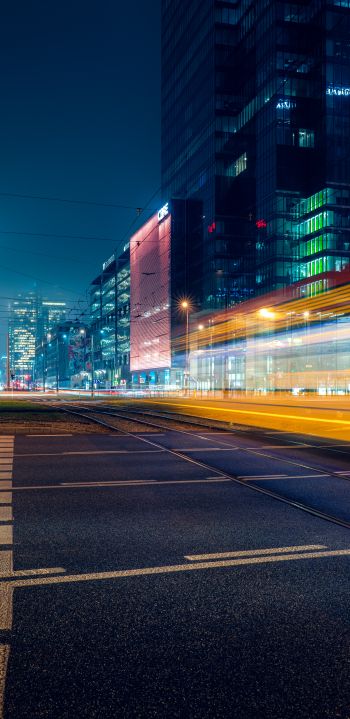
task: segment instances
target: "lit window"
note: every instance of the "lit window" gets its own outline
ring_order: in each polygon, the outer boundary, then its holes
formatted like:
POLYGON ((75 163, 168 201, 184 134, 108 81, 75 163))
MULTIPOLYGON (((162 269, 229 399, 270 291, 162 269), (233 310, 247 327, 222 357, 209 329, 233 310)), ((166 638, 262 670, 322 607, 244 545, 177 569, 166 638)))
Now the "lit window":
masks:
POLYGON ((226 170, 226 176, 231 177, 235 177, 244 171, 247 167, 247 155, 248 154, 244 153, 239 157, 238 157, 236 161, 230 165, 229 166, 226 170))
POLYGON ((303 129, 299 129, 298 137, 299 141, 299 147, 305 147, 312 148, 314 147, 315 139, 315 134, 313 130, 303 129))

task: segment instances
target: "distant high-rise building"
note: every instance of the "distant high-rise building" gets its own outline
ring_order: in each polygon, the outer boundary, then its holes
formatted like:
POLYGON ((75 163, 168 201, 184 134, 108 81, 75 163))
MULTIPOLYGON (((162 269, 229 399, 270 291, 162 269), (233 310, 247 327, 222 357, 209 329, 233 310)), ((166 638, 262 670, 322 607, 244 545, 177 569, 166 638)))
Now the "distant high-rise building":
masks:
POLYGON ((266 2, 215 0, 162 0, 162 191, 164 201, 171 198, 193 198, 202 202, 203 228, 192 265, 190 290, 204 309, 225 308, 252 295, 282 288, 297 282, 299 294, 312 295, 327 287, 327 273, 340 271, 350 263, 350 0, 306 0, 293 3, 276 0, 266 2))
POLYGON ((25 293, 20 293, 16 299, 12 301, 10 312, 8 327, 9 337, 9 367, 12 378, 21 383, 28 382, 32 376, 37 336, 38 312, 38 295, 34 292, 25 293))
POLYGON ((56 302, 42 299, 37 292, 19 293, 17 298, 12 301, 10 311, 8 327, 9 337, 9 370, 19 384, 27 384, 33 379, 33 367, 35 356, 35 349, 38 342, 52 330, 55 325, 65 319, 66 302, 56 302))
POLYGON ((38 322, 39 326, 38 328, 39 334, 47 334, 53 329, 55 325, 62 323, 66 318, 66 302, 54 301, 43 299, 39 304, 39 313, 38 322))

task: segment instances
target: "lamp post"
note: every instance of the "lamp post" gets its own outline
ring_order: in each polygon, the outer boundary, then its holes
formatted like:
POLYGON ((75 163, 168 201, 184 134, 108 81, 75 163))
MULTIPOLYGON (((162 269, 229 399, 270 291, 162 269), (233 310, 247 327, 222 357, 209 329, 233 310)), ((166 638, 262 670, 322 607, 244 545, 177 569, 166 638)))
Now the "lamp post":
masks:
POLYGON ((56 393, 58 396, 59 390, 59 333, 57 328, 56 337, 56 393))
POLYGON ((91 333, 91 380, 92 378, 91 387, 91 398, 94 398, 94 383, 95 379, 94 364, 94 334, 92 330, 91 333))
POLYGON ((186 315, 186 340, 185 359, 184 382, 185 395, 187 394, 189 387, 189 368, 188 364, 189 356, 189 314, 190 304, 188 300, 182 300, 181 303, 181 308, 185 311, 186 315))

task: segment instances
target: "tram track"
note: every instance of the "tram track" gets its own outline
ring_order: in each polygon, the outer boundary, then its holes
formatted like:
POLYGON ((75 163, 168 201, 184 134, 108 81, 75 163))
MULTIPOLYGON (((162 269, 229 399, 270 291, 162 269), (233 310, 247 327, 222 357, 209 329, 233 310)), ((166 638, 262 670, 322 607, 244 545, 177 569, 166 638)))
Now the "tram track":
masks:
MULTIPOLYGON (((159 442, 131 431, 122 428, 100 418, 101 415, 140 426, 149 427, 182 435, 187 435, 211 442, 215 442, 220 445, 219 449, 228 443, 214 437, 205 437, 187 429, 172 428, 137 416, 136 418, 131 415, 140 413, 131 410, 118 412, 102 407, 94 408, 83 406, 60 404, 59 408, 62 412, 81 417, 125 436, 133 437, 144 443, 189 463, 194 464, 211 472, 215 472, 218 476, 229 480, 259 494, 283 503, 295 509, 345 528, 350 530, 350 522, 338 516, 320 510, 310 504, 293 499, 282 493, 256 484, 254 475, 248 483, 249 477, 243 477, 230 471, 224 471, 216 466, 201 459, 187 456, 186 449, 180 450, 167 447, 159 442)), ((288 459, 250 448, 239 447, 240 451, 248 455, 260 456, 267 459, 315 472, 314 477, 329 477, 349 483, 349 478, 327 468, 322 470, 318 467, 288 459)), ((170 419, 180 425, 182 421, 177 414, 176 420, 170 419)), ((197 427, 196 422, 189 422, 184 423, 197 427)), ((234 436, 233 432, 227 429, 228 436, 234 436)), ((203 429, 211 429, 206 425, 200 424, 203 429)), ((205 453, 207 448, 203 447, 202 451, 205 453)), ((154 419, 154 414, 147 412, 154 419)), ((236 449, 231 444, 231 450, 236 449)), ((199 454, 201 449, 197 448, 199 454)), ((147 413, 142 413, 144 417, 147 413)))

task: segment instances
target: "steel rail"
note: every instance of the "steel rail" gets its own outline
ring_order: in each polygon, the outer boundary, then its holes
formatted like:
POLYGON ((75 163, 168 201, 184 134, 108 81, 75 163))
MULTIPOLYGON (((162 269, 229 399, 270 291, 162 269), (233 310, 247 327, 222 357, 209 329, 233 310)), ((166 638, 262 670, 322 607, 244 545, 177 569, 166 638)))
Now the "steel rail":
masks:
MULTIPOLYGON (((167 448, 157 442, 152 441, 144 437, 136 436, 131 432, 120 429, 111 424, 90 415, 94 414, 99 414, 99 410, 91 409, 89 414, 85 414, 86 408, 75 407, 75 409, 60 406, 60 410, 64 412, 86 418, 90 421, 122 434, 136 438, 140 441, 153 446, 167 453, 212 472, 217 473, 219 477, 224 477, 229 479, 234 483, 246 488, 257 493, 275 500, 315 517, 350 530, 350 523, 335 516, 321 511, 305 503, 290 499, 282 494, 266 488, 259 487, 252 483, 248 483, 231 472, 225 472, 205 462, 188 457, 184 452, 167 448), (77 411, 77 409, 83 409, 83 412, 77 411)), ((144 420, 134 420, 117 413, 112 413, 102 412, 102 414, 113 416, 129 421, 148 426, 159 426, 144 420)), ((334 476, 338 479, 349 479, 335 474, 326 470, 325 473, 329 476, 334 476)), ((189 434, 193 437, 193 433, 180 430, 171 430, 176 432, 189 434)), ((270 458, 281 461, 278 457, 270 457, 270 458)), ((244 451, 254 453, 254 451, 241 449, 244 451)), ((319 468, 309 468, 319 472, 319 468)), ((262 455, 268 458, 270 455, 262 455)))

